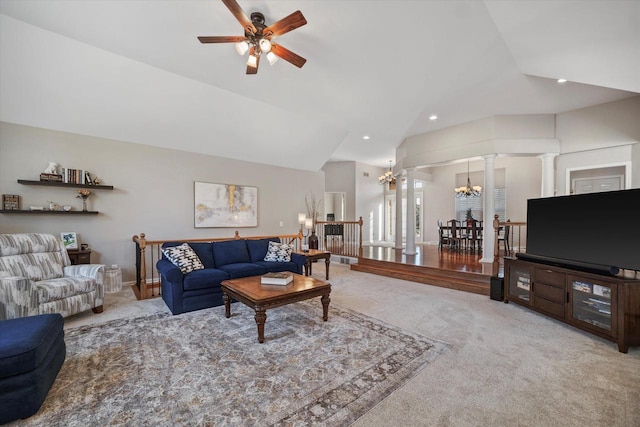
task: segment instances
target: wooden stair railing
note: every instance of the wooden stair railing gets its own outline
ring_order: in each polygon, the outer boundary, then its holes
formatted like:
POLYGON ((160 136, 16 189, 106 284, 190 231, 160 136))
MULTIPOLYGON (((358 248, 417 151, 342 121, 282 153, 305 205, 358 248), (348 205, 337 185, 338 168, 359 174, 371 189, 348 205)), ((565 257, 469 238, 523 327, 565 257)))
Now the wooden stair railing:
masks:
POLYGON ((526 222, 514 222, 510 220, 503 222, 499 221, 498 215, 496 214, 493 221, 494 235, 494 249, 492 271, 492 276, 498 277, 499 273, 501 261, 499 256, 512 256, 517 252, 524 252, 526 249, 526 222), (502 251, 500 249, 500 241, 504 241, 504 247, 502 251), (500 232, 504 230, 501 238, 500 232))
POLYGON ((162 257, 161 247, 163 243, 172 242, 209 242, 224 241, 236 239, 261 239, 266 238, 279 237, 281 242, 295 245, 293 250, 301 250, 302 233, 271 236, 251 236, 241 237, 239 231, 235 231, 235 237, 184 239, 158 240, 147 240, 144 232, 139 235, 135 235, 131 238, 135 244, 136 256, 136 281, 132 287, 138 300, 159 296, 161 287, 161 278, 155 267, 156 262, 162 257), (156 288, 158 288, 158 294, 154 293, 156 288))
POLYGON ((316 225, 315 229, 319 244, 318 249, 328 251, 333 255, 341 255, 351 257, 361 257, 363 252, 362 245, 362 232, 363 220, 361 216, 358 221, 316 221, 316 225))

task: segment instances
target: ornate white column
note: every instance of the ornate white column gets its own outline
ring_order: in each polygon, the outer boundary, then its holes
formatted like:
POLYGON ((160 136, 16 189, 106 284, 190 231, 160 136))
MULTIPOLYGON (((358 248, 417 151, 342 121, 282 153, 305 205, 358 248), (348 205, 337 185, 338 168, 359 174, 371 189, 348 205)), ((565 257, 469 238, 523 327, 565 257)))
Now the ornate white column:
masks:
POLYGON ((406 221, 406 245, 405 254, 410 255, 416 255, 415 240, 415 201, 414 176, 415 168, 408 168, 406 178, 407 182, 406 221))
POLYGON ((395 198, 396 202, 395 209, 395 244, 394 249, 403 249, 402 222, 402 216, 403 212, 402 207, 402 175, 398 174, 396 177, 396 181, 395 198))
POLYGON ((494 241, 495 239, 493 227, 493 220, 495 208, 494 192, 495 186, 495 158, 498 157, 494 154, 484 155, 484 176, 483 201, 483 209, 484 213, 483 220, 483 255, 479 262, 488 263, 492 263, 493 259, 494 241))
POLYGON ((542 160, 542 178, 541 193, 541 197, 553 197, 555 194, 555 179, 554 158, 558 155, 551 153, 547 153, 537 157, 542 160))

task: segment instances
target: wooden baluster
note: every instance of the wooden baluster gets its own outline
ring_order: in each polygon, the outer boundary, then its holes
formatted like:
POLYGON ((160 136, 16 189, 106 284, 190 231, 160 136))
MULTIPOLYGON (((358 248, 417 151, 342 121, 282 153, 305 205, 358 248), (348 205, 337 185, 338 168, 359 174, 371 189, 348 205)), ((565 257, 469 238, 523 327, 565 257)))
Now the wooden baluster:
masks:
POLYGON ((495 213, 493 222, 494 234, 494 254, 492 268, 492 276, 498 276, 499 270, 499 242, 498 238, 500 226, 499 223, 499 216, 495 213))

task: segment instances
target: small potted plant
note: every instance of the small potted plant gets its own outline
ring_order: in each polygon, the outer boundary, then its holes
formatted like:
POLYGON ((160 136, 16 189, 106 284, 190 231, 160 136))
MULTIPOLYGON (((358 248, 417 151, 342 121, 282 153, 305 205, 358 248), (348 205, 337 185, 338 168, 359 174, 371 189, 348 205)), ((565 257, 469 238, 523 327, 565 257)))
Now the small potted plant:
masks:
POLYGON ((77 198, 81 198, 83 201, 83 207, 82 211, 86 212, 88 210, 87 207, 87 200, 91 194, 92 194, 90 190, 86 189, 79 189, 78 192, 77 198))
POLYGON ((468 208, 466 212, 466 217, 467 227, 472 227, 472 223, 474 219, 472 213, 472 209, 470 208, 468 208))

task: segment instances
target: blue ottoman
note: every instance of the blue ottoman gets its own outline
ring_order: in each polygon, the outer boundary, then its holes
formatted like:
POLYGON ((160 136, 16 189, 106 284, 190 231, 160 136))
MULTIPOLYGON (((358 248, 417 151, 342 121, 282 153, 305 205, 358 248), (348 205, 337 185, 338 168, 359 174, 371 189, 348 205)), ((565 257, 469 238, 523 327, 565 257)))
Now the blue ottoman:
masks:
POLYGON ((66 354, 66 347, 64 342, 63 319, 60 314, 46 314, 0 321, 0 424, 6 423, 13 420, 30 417, 38 411, 44 400, 64 362, 66 354))

